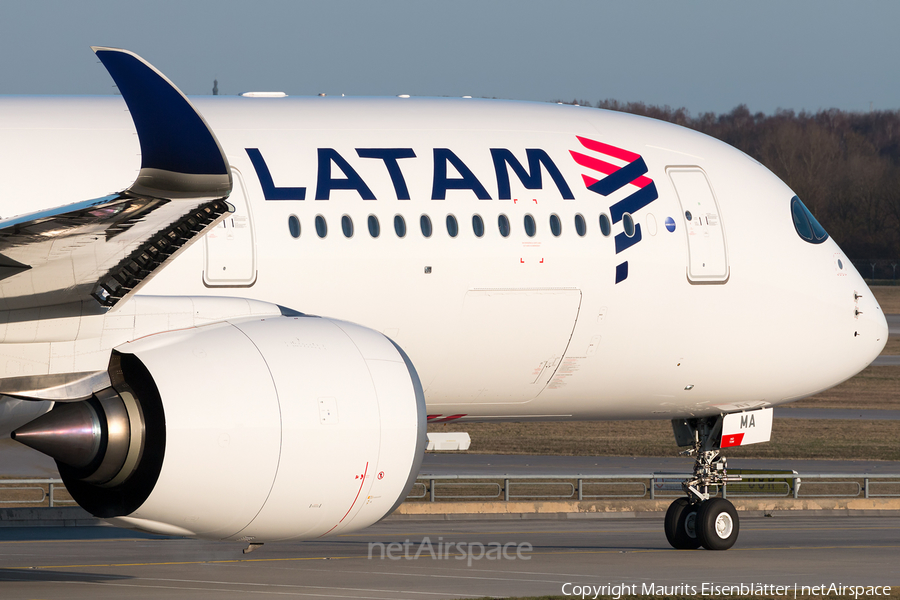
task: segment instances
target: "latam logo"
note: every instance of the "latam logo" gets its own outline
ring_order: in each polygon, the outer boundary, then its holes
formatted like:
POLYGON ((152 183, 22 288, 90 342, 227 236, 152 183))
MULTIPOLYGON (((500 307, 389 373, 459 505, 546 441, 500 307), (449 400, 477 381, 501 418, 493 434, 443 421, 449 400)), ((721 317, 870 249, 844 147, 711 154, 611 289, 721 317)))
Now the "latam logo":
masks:
MULTIPOLYGON (((587 189, 605 197, 609 196, 630 185, 630 194, 610 206, 610 217, 613 224, 621 222, 625 214, 632 214, 645 207, 658 198, 658 194, 654 181, 644 175, 649 171, 641 155, 585 137, 576 136, 586 152, 569 151, 575 162, 587 171, 581 174, 587 189)), ((615 236, 615 250, 618 255, 642 240, 641 225, 635 222, 633 232, 624 231, 615 236)), ((628 262, 624 261, 616 266, 616 285, 628 277, 628 262)))
MULTIPOLYGON (((641 226, 624 216, 633 214, 659 197, 653 180, 646 176, 648 169, 642 157, 633 152, 581 136, 576 136, 582 147, 577 151, 570 150, 571 157, 583 169, 582 178, 586 189, 604 197, 621 196, 620 189, 628 194, 608 207, 612 225, 626 220, 624 231, 614 236, 616 256, 642 240, 641 226)), ((526 190, 543 190, 546 182, 565 200, 575 200, 575 196, 562 173, 548 153, 540 148, 524 148, 524 164, 510 149, 490 147, 489 151, 498 200, 512 200, 511 183, 514 177, 526 190)), ((315 200, 330 200, 334 191, 353 191, 363 200, 376 200, 376 194, 349 160, 334 148, 317 148, 315 200)), ((480 200, 491 200, 492 196, 480 178, 458 155, 448 148, 432 148, 431 200, 446 200, 449 191, 467 191, 480 200)), ((391 179, 393 195, 384 189, 379 196, 394 196, 398 200, 411 200, 411 195, 404 172, 406 168, 415 169, 419 159, 413 148, 354 148, 356 166, 369 161, 380 163, 391 179)), ((267 201, 301 201, 307 198, 307 187, 276 185, 268 164, 258 148, 245 148, 267 201)), ((628 261, 623 261, 616 266, 615 277, 616 285, 628 277, 628 261)))
MULTIPOLYGON (((544 188, 543 172, 547 173, 563 199, 574 200, 574 195, 562 174, 547 152, 539 148, 525 149, 526 167, 506 148, 491 148, 490 152, 499 200, 511 200, 510 169, 525 189, 540 190, 544 188)), ((448 190, 470 191, 478 200, 492 200, 491 195, 472 169, 449 148, 433 148, 433 161, 431 200, 446 200, 448 190)), ((329 200, 333 190, 354 190, 362 200, 377 200, 371 188, 346 158, 333 148, 317 148, 318 161, 315 200, 329 200)), ((358 159, 370 159, 381 161, 392 182, 395 198, 409 201, 411 197, 400 161, 418 158, 413 148, 356 148, 358 159)), ((306 200, 306 187, 277 187, 268 166, 259 149, 245 148, 259 179, 266 200, 306 200)))

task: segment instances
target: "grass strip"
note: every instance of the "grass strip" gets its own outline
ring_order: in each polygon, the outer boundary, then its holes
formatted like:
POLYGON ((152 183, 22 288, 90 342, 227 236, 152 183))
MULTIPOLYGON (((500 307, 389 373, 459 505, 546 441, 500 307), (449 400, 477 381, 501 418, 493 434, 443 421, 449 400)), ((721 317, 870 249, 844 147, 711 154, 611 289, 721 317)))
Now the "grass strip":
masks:
MULTIPOLYGON (((670 421, 575 421, 565 422, 489 423, 454 423, 429 425, 429 432, 466 430, 472 439, 470 453, 562 455, 567 456, 632 456, 649 457, 676 456, 681 449, 676 447, 670 421)), ((897 442, 898 425, 897 421, 774 419, 772 442, 730 449, 727 456, 738 458, 829 459, 900 461, 900 446, 897 442)))

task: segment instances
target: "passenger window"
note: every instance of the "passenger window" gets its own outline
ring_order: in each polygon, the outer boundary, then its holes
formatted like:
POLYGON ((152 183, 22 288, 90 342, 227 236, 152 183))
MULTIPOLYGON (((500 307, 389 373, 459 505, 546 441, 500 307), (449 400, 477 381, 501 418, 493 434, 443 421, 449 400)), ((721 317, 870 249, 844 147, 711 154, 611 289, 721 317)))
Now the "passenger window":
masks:
POLYGON ((800 237, 806 241, 814 244, 818 244, 824 242, 828 238, 828 234, 798 197, 794 196, 791 201, 791 212, 795 229, 800 237))
POLYGON ((447 231, 450 236, 455 238, 458 234, 459 229, 457 220, 455 216, 449 213, 446 218, 447 231))
POLYGON ((555 214, 551 214, 550 219, 550 225, 552 234, 557 237, 561 235, 561 222, 559 217, 555 214))
POLYGON ((506 215, 500 214, 498 218, 498 226, 500 233, 503 237, 508 237, 510 234, 510 224, 508 219, 506 215))
POLYGON ((626 236, 630 238, 634 236, 635 232, 635 225, 633 217, 630 213, 623 213, 623 220, 624 232, 626 236))
POLYGON ((343 215, 341 221, 342 230, 344 235, 348 238, 352 237, 353 233, 353 226, 352 219, 347 215, 343 215))
POLYGON ((582 237, 586 235, 586 223, 584 217, 580 214, 575 214, 575 226, 577 234, 582 237))
POLYGON ((473 214, 472 221, 473 231, 476 236, 480 238, 484 235, 484 223, 482 217, 477 214, 473 214))
POLYGON ((290 215, 288 220, 289 228, 290 233, 293 238, 299 238, 301 233, 300 222, 297 216, 293 215, 290 215))
POLYGON ((536 224, 534 219, 532 215, 526 214, 524 218, 524 225, 526 233, 529 237, 534 237, 536 233, 536 224))
POLYGON ((608 237, 611 232, 611 224, 609 218, 605 213, 601 213, 599 217, 599 223, 601 231, 603 236, 608 237))
POLYGON ((420 225, 422 233, 424 237, 429 238, 432 234, 432 224, 430 218, 426 215, 422 215, 420 218, 420 225))
POLYGON ((375 215, 369 215, 368 220, 368 227, 370 234, 373 238, 379 237, 380 233, 380 225, 378 219, 375 215))
POLYGON ((395 215, 394 220, 394 227, 396 235, 401 238, 405 237, 406 233, 406 228, 405 219, 400 215, 395 215))
POLYGON ((321 238, 325 238, 327 234, 327 224, 325 218, 321 215, 317 215, 315 219, 315 224, 317 235, 321 238))

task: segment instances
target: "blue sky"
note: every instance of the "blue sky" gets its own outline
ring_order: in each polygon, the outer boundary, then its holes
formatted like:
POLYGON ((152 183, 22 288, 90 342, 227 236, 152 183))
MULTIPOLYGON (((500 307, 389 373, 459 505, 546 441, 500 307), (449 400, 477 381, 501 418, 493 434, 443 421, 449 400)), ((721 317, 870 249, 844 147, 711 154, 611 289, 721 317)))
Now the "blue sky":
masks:
POLYGON ((608 98, 687 108, 693 113, 727 111, 744 102, 753 111, 773 112, 776 108, 816 110, 833 107, 851 110, 900 109, 900 83, 898 75, 900 2, 767 1, 615 2, 508 0, 419 1, 159 0, 80 0, 0 0, 0 94, 113 94, 111 79, 89 50, 91 44, 132 49, 159 68, 188 94, 210 93, 214 77, 225 95, 251 90, 279 90, 294 95, 328 94, 369 95, 467 95, 535 100, 608 98))

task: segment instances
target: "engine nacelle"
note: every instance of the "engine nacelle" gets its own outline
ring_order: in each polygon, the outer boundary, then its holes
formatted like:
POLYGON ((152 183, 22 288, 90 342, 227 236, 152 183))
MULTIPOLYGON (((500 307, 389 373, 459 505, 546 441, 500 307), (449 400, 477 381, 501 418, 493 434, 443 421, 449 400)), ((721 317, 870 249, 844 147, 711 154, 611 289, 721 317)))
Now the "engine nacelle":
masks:
POLYGON ((66 465, 59 459, 60 472, 74 498, 87 510, 118 525, 160 533, 216 539, 269 541, 313 538, 366 527, 386 516, 406 497, 419 472, 425 445, 425 407, 421 384, 410 361, 402 350, 380 333, 346 322, 309 316, 248 319, 150 336, 118 347, 110 374, 122 406, 96 396, 81 418, 103 411, 119 416, 97 437, 101 455, 90 464, 66 465), (129 443, 115 441, 127 429, 129 443))

